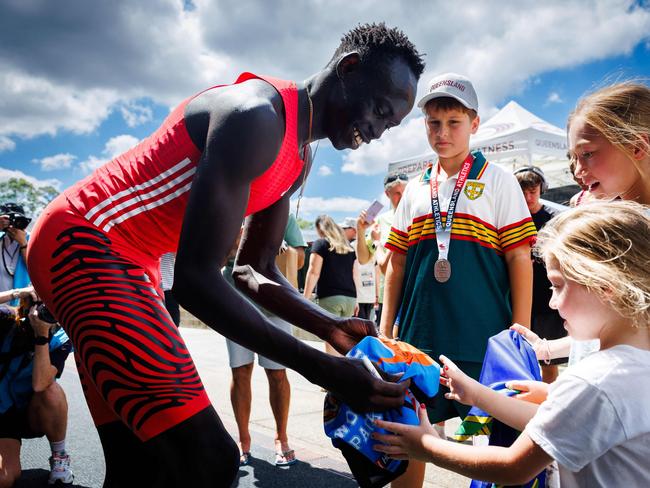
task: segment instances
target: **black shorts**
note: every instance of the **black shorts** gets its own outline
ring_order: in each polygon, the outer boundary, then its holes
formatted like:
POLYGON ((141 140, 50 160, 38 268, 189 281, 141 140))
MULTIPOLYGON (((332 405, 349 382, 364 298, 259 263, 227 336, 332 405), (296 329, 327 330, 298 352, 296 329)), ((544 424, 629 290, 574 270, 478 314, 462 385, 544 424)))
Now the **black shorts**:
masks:
MULTIPOLYGON (((564 320, 555 312, 549 313, 534 314, 532 318, 531 330, 537 334, 540 338, 544 338, 548 340, 552 340, 561 338, 567 336, 567 331, 564 327, 564 320)), ((567 358, 558 358, 550 361, 550 364, 563 364, 567 362, 567 358)), ((541 366, 548 363, 544 361, 540 361, 541 366)))
POLYGON ((24 438, 35 438, 40 437, 44 434, 35 433, 29 426, 28 413, 27 407, 18 410, 16 407, 12 407, 4 413, 0 414, 0 438, 6 438, 20 440, 24 438))

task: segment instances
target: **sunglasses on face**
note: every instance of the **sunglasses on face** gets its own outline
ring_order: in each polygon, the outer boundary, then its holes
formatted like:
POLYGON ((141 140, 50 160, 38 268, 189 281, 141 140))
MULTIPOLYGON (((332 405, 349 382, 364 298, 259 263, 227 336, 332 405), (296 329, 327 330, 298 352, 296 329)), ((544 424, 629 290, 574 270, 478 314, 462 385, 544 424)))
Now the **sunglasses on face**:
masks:
POLYGON ((386 185, 394 182, 398 180, 406 182, 408 181, 408 175, 407 175, 403 173, 399 173, 399 174, 390 175, 386 177, 384 181, 384 185, 386 185))

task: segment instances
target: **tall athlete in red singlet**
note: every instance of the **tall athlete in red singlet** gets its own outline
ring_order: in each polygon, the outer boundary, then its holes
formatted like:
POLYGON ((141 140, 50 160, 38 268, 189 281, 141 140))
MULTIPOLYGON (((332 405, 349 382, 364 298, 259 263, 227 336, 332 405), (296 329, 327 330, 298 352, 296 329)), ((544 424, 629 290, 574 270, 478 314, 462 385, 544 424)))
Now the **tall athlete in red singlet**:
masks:
POLYGON ((230 486, 238 468, 239 452, 207 398, 191 357, 164 306, 159 283, 159 257, 167 251, 177 251, 174 294, 185 309, 225 336, 297 371, 359 410, 392 408, 401 404, 406 386, 374 379, 358 360, 328 356, 279 331, 229 286, 219 271, 245 217, 246 221, 234 275, 239 288, 260 304, 286 320, 318 335, 344 353, 362 337, 374 332, 371 321, 336 318, 304 300, 284 279, 274 265, 288 214, 290 196, 304 180, 311 164, 307 143, 327 136, 336 148, 353 148, 378 137, 388 128, 398 124, 411 110, 423 64, 416 49, 400 31, 375 24, 359 26, 346 35, 329 64, 299 87, 295 83, 244 73, 234 84, 214 87, 184 101, 154 134, 60 195, 44 212, 32 234, 28 256, 29 272, 40 296, 63 325, 73 341, 84 391, 104 448, 107 468, 105 486, 230 486))

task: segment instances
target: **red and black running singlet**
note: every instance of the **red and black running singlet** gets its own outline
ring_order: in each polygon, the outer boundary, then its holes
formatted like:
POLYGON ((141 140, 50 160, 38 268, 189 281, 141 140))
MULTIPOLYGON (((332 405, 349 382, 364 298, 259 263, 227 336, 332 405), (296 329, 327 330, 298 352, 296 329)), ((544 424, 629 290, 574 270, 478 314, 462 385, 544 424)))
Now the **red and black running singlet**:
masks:
MULTIPOLYGON (((132 149, 100 167, 91 175, 64 192, 67 199, 89 222, 108 234, 116 230, 134 246, 156 256, 176 249, 189 192, 201 153, 190 138, 185 125, 184 112, 187 106, 198 94, 183 101, 166 119, 159 129, 132 149)), ((236 81, 235 85, 251 79, 261 79, 274 86, 281 96, 285 107, 285 135, 277 158, 268 170, 252 182, 246 215, 257 212, 271 205, 281 198, 297 179, 304 165, 298 154, 297 127, 298 96, 295 83, 243 72, 236 81)), ((221 85, 209 89, 218 89, 221 85)))

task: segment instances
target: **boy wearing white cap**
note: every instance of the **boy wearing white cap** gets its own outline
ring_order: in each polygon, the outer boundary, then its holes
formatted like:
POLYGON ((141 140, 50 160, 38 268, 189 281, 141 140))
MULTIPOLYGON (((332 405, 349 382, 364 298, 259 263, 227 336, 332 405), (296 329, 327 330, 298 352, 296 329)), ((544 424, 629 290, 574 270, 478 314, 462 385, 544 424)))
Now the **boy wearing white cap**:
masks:
MULTIPOLYGON (((418 105, 425 114, 426 133, 431 146, 438 156, 438 162, 408 184, 397 210, 386 247, 393 251, 386 275, 381 331, 390 337, 397 336, 435 358, 442 354, 463 365, 461 369, 475 378, 479 378, 488 338, 516 322, 529 326, 532 300, 532 266, 530 258, 530 245, 536 231, 517 180, 512 174, 487 161, 480 151, 470 152, 470 137, 479 127, 478 99, 471 81, 462 75, 447 73, 432 79, 418 105)), ((444 398, 445 388, 441 388, 433 408, 428 409, 430 421, 439 422, 458 416, 464 417, 469 408, 444 398)), ((422 486, 425 464, 412 461, 406 474, 394 482, 393 487, 422 486)))

